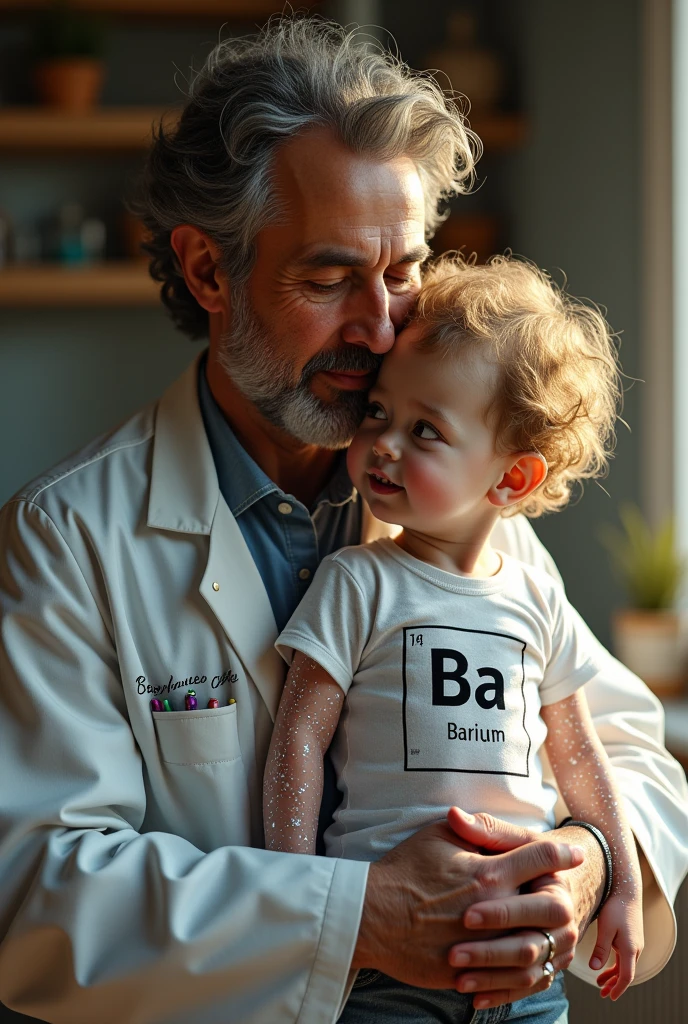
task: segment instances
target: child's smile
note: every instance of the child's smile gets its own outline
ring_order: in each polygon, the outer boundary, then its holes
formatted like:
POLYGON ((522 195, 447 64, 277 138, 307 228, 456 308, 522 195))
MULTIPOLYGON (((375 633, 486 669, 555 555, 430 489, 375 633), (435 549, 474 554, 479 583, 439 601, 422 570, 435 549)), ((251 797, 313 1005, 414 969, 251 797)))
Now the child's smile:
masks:
POLYGON ((403 487, 391 481, 384 471, 376 469, 370 469, 367 471, 369 479, 369 486, 374 493, 381 494, 392 494, 404 491, 403 487))

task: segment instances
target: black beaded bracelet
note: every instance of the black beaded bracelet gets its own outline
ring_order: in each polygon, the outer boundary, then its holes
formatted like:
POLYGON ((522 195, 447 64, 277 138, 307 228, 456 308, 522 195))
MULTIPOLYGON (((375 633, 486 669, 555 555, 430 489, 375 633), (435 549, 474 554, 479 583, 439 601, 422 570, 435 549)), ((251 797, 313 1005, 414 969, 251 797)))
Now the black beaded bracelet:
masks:
POLYGON ((591 919, 591 921, 596 919, 609 896, 612 888, 613 876, 613 865, 611 851, 606 839, 602 832, 595 826, 590 823, 573 819, 572 817, 568 817, 561 822, 558 828, 569 827, 580 827, 585 829, 593 835, 597 841, 602 851, 605 863, 606 877, 602 898, 596 910, 591 919))

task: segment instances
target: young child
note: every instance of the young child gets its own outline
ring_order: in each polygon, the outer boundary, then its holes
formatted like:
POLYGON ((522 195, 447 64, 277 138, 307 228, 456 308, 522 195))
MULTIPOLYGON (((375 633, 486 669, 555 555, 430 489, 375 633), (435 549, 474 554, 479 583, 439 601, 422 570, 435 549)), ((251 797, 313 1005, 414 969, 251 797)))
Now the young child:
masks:
POLYGON ((498 517, 521 512, 532 517, 564 507, 576 482, 604 472, 619 396, 618 369, 608 326, 598 312, 566 296, 532 265, 499 257, 480 267, 452 258, 441 259, 426 276, 415 315, 384 360, 363 422, 347 454, 351 479, 378 519, 404 528, 397 537, 339 551, 323 561, 308 592, 277 642, 291 666, 276 723, 265 774, 264 818, 267 848, 314 854, 325 755, 330 743, 342 801, 325 836, 328 856, 375 860, 427 823, 444 819, 450 806, 489 813, 540 832, 554 827, 555 790, 543 782, 539 753, 543 743, 570 814, 600 829, 613 852, 613 888, 599 915, 597 953, 604 963, 614 947, 617 959, 603 977, 602 994, 618 998, 632 980, 642 947, 641 877, 635 846, 606 755, 591 722, 583 689, 600 668, 561 586, 548 575, 493 549, 489 537, 498 517))

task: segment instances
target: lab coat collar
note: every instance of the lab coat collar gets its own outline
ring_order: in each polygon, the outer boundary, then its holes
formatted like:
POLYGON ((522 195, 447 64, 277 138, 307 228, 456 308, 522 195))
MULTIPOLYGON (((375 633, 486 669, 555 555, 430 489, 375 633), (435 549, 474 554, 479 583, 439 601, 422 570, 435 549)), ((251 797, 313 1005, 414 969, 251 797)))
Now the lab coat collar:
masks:
POLYGON ((188 533, 209 534, 219 499, 219 485, 198 402, 198 367, 202 353, 184 373, 162 396, 157 408, 148 514, 148 527, 188 533))

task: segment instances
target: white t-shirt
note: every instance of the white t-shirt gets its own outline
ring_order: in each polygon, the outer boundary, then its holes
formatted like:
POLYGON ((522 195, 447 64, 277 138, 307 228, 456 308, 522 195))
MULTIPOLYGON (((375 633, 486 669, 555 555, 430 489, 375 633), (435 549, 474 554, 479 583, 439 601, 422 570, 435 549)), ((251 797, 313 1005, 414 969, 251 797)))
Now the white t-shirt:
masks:
POLYGON ((538 753, 547 732, 538 709, 568 697, 600 671, 596 650, 591 651, 586 628, 567 600, 560 584, 547 573, 502 554, 501 571, 489 578, 464 577, 435 568, 403 551, 389 538, 361 546, 345 548, 323 560, 307 593, 276 643, 288 663, 297 649, 324 667, 347 695, 331 751, 342 799, 325 839, 328 856, 374 861, 422 826, 445 817, 448 807, 455 804, 469 812, 484 811, 535 830, 552 828, 556 790, 543 783, 538 753))

